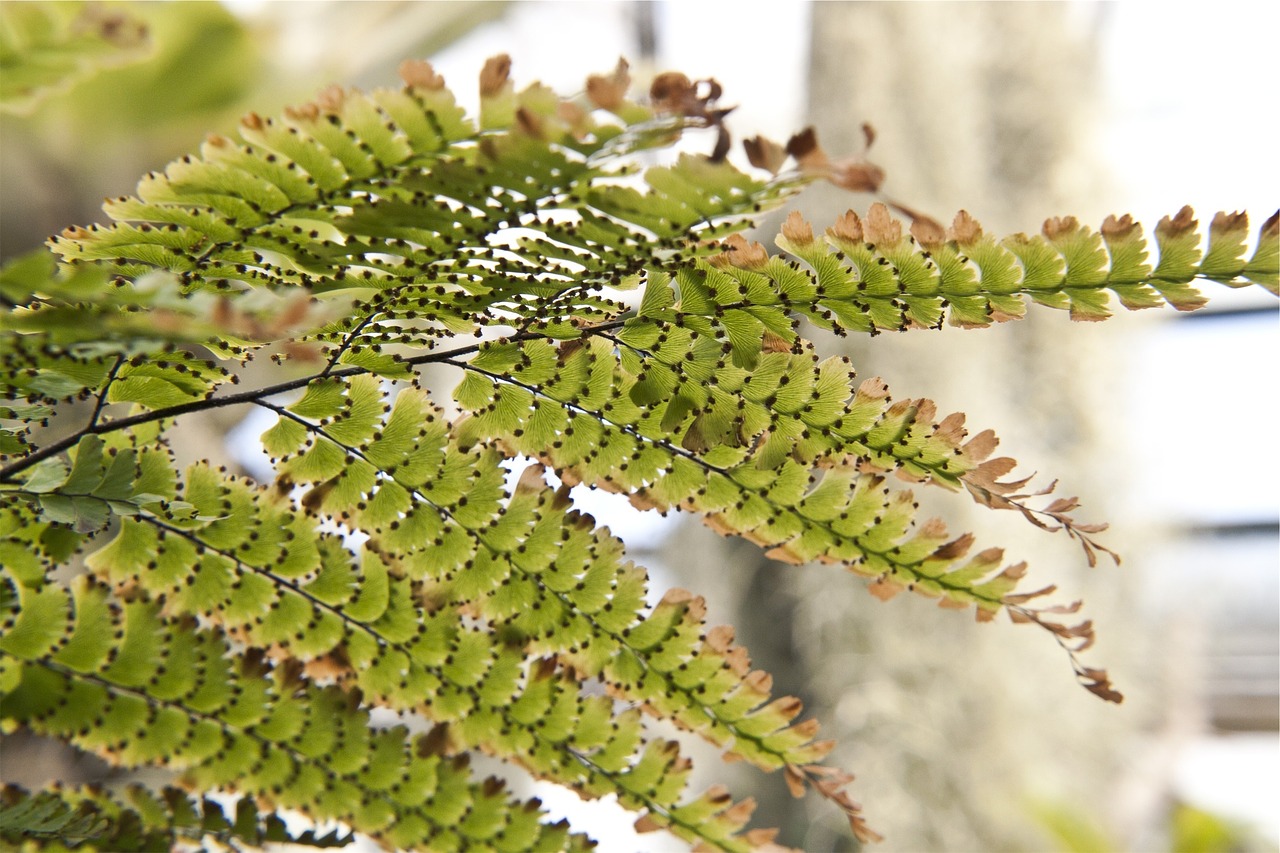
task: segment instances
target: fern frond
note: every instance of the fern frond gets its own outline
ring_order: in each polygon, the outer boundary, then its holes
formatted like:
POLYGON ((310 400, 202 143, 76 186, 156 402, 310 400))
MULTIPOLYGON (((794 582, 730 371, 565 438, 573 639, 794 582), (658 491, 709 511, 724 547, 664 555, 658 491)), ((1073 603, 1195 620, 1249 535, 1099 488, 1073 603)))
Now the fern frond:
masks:
POLYGON ((540 824, 537 804, 510 802, 497 784, 471 782, 466 761, 445 757, 426 735, 411 739, 403 727, 373 730, 357 696, 311 685, 293 665, 274 665, 259 652, 234 655, 218 632, 197 628, 193 619, 163 617, 158 604, 142 599, 120 601, 92 579, 82 576, 67 589, 51 583, 37 589, 3 581, 5 630, 0 645, 8 688, 0 705, 2 718, 63 739, 122 765, 157 764, 181 770, 188 781, 206 788, 229 788, 322 820, 339 820, 356 830, 404 848, 428 843, 450 849, 556 849, 589 846, 581 836, 569 836, 565 825, 540 824))
POLYGON ((417 390, 403 390, 385 413, 376 380, 358 376, 350 381, 322 380, 286 411, 265 440, 290 482, 313 486, 301 505, 371 537, 358 565, 333 535, 319 534, 283 495, 197 467, 188 471, 185 489, 166 492, 157 506, 191 508, 180 518, 158 519, 156 506, 138 518, 124 519, 117 539, 88 559, 93 568, 115 584, 138 584, 170 609, 223 625, 252 644, 304 662, 310 671, 391 708, 416 711, 447 727, 450 743, 514 758, 539 775, 596 795, 613 792, 693 839, 728 841, 715 822, 694 826, 677 813, 688 769, 682 758, 651 779, 646 758, 656 746, 641 733, 638 717, 578 691, 581 679, 602 678, 615 696, 673 720, 766 770, 815 763, 831 746, 813 741, 815 725, 789 726, 801 708, 796 700, 770 698, 767 675, 749 670, 745 651, 734 647, 723 629, 704 639, 703 604, 686 593, 670 594, 652 613, 644 614, 645 574, 622 560, 622 544, 596 530, 531 470, 508 500, 493 456, 447 447, 444 425, 417 390), (285 443, 283 425, 302 429, 292 447, 285 443))
MULTIPOLYGON (((702 847, 735 851, 769 845, 772 831, 747 829, 754 804, 717 787, 693 794, 689 759, 648 720, 671 722, 764 771, 779 771, 793 794, 814 791, 842 810, 859 840, 872 840, 842 772, 818 763, 831 748, 792 697, 779 697, 726 627, 707 627, 702 598, 674 589, 649 606, 647 573, 569 497, 579 483, 626 494, 639 509, 689 510, 784 562, 845 564, 885 598, 906 587, 955 606, 1041 625, 1068 650, 1078 678, 1099 697, 1120 701, 1105 674, 1074 657, 1093 640, 1090 622, 1063 622, 1079 605, 1039 605, 1051 589, 1020 591, 1025 566, 924 519, 901 482, 939 486, 1076 537, 1094 561, 1100 527, 1074 521, 1074 498, 1046 499, 994 452, 997 440, 921 399, 893 400, 880 380, 857 381, 847 359, 820 359, 798 331, 803 319, 838 332, 986 324, 1023 315, 1027 299, 1100 319, 1111 291, 1128 307, 1195 307, 1194 279, 1277 287, 1277 219, 1273 216, 1246 262, 1244 216, 1218 216, 1203 253, 1188 210, 1156 228, 1157 266, 1137 225, 1111 218, 1097 234, 1070 220, 1051 220, 1042 237, 993 240, 963 214, 948 233, 920 222, 910 237, 883 207, 841 218, 821 242, 797 215, 784 224, 778 257, 734 234, 755 214, 836 168, 812 147, 797 174, 776 175, 784 154, 757 142, 755 158, 776 172, 762 181, 729 166, 718 83, 661 74, 646 105, 628 98, 625 62, 568 100, 539 85, 516 91, 507 57, 495 57, 482 71, 480 116, 469 119, 426 62, 402 65, 403 88, 366 93, 334 87, 277 118, 247 115, 234 138, 218 135, 105 207, 113 225, 67 228, 49 247, 0 270, 0 297, 15 308, 0 318, 0 683, 4 718, 129 766, 170 766, 195 790, 231 790, 265 811, 225 837, 266 841, 276 810, 295 809, 402 848, 527 850, 586 847, 587 840, 469 773, 465 756, 483 751, 593 798, 614 794, 646 830, 662 827, 702 847), (167 443, 180 420, 219 407, 252 407, 275 415, 261 438, 275 481, 260 484, 201 461, 180 471, 167 443), (712 157, 661 156, 689 128, 716 131, 712 157), (423 389, 423 376, 447 367, 462 374, 447 412, 423 389), (424 736, 370 724, 373 710, 431 726, 424 736), (89 574, 63 585, 54 572, 83 549, 89 574), (291 371, 266 380, 247 363, 262 354, 291 371), (74 411, 81 425, 52 435, 47 420, 74 411), (520 456, 535 459, 510 486, 507 468, 520 456)), ((187 800, 127 801, 88 793, 23 799, 16 821, 46 820, 64 840, 80 829, 219 832, 226 819, 187 800)))
POLYGON ((134 784, 117 793, 93 787, 47 789, 33 794, 10 784, 0 789, 0 837, 11 844, 53 842, 74 848, 83 844, 114 851, 138 851, 175 848, 183 842, 193 844, 209 838, 229 847, 239 842, 259 847, 269 843, 325 848, 346 847, 353 837, 336 829, 322 835, 315 831, 291 832, 282 818, 272 812, 262 813, 248 797, 237 800, 234 815, 228 815, 221 804, 207 797, 195 799, 176 787, 166 787, 156 791, 134 784))
POLYGON ((865 221, 849 211, 827 230, 825 242, 815 239, 810 225, 793 212, 778 239, 778 246, 805 263, 802 268, 735 237, 725 243, 726 252, 709 260, 723 279, 705 272, 708 283, 691 300, 684 294, 693 278, 680 282, 682 299, 661 315, 730 316, 734 313, 768 314, 775 327, 779 311, 793 312, 837 334, 935 328, 944 322, 972 329, 1025 316, 1026 301, 1069 311, 1075 320, 1100 320, 1110 316, 1108 290, 1129 310, 1168 304, 1182 311, 1200 308, 1206 301, 1190 283, 1199 278, 1239 288, 1255 282, 1275 293, 1278 279, 1275 216, 1262 226, 1252 258, 1245 260, 1246 214, 1216 214, 1203 259, 1191 209, 1163 219, 1154 233, 1161 257, 1154 270, 1146 261, 1147 251, 1141 228, 1128 217, 1109 218, 1098 233, 1069 218, 1048 220, 1042 236, 1015 235, 997 242, 963 211, 945 236, 917 223, 911 236, 883 205, 876 204, 865 221))
POLYGON ((645 192, 618 183, 637 171, 625 153, 668 143, 685 122, 632 108, 628 125, 595 122, 590 113, 535 86, 510 98, 514 125, 501 134, 482 132, 465 119, 442 82, 409 62, 402 70, 406 88, 367 95, 331 87, 315 102, 289 110, 281 121, 250 115, 240 125, 241 142, 213 136, 197 158, 186 157, 140 183, 138 197, 109 201, 105 208, 116 226, 68 229, 51 244, 68 261, 94 261, 127 278, 158 268, 173 272, 188 289, 212 288, 232 298, 250 288, 306 288, 311 294, 356 301, 349 318, 320 326, 311 339, 325 343, 331 363, 371 364, 360 352, 397 344, 432 347, 439 338, 493 324, 554 334, 573 316, 597 320, 619 315, 626 307, 600 293, 633 278, 646 260, 665 255, 678 259, 712 251, 707 241, 740 228, 746 214, 779 203, 795 182, 759 182, 728 166, 690 157, 644 172, 645 192))
MULTIPOLYGON (((1014 602, 1013 589, 1024 568, 1021 564, 1001 569, 1002 553, 990 548, 970 558, 973 537, 951 538, 936 519, 915 530, 915 504, 910 491, 891 489, 880 474, 896 470, 902 478, 973 490, 989 505, 1025 498, 998 478, 1012 468, 1012 459, 987 459, 997 442, 989 431, 967 439, 960 414, 936 421, 936 408, 927 399, 893 403, 883 382, 871 379, 855 385, 847 359, 818 360, 812 351, 759 353, 751 371, 725 362, 723 334, 698 334, 678 325, 653 324, 643 316, 615 335, 591 337, 570 350, 550 342, 490 343, 469 362, 454 362, 467 372, 454 397, 472 416, 459 428, 464 440, 500 441, 510 452, 539 457, 570 483, 583 482, 628 495, 638 508, 664 510, 676 508, 697 512, 719 533, 744 536, 781 561, 798 564, 814 560, 842 564, 875 581, 878 593, 906 587, 953 606, 974 606, 983 620, 1014 602)), ((1059 523, 1083 536, 1095 530, 1072 522, 1064 505, 1052 504, 1059 523)))

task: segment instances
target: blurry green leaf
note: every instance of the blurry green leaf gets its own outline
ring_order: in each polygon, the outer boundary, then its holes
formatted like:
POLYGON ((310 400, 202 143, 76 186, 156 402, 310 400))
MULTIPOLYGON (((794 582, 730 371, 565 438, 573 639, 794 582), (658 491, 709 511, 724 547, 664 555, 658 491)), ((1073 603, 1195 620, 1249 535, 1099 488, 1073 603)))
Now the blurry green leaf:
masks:
POLYGON ((29 113, 45 98, 56 92, 68 89, 108 67, 138 61, 145 55, 149 43, 147 26, 115 4, 68 2, 9 2, 0 5, 0 113, 29 113))

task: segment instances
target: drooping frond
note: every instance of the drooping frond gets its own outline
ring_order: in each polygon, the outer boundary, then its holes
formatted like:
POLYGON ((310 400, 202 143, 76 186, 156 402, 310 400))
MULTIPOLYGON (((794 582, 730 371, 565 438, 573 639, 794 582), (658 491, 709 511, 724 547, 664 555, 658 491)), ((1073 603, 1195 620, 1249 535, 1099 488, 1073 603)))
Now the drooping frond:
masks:
MULTIPOLYGON (((810 352, 758 352, 752 370, 733 366, 715 334, 700 335, 676 324, 660 329, 650 323, 642 317, 616 334, 568 347, 554 342, 490 343, 468 363, 454 397, 473 416, 460 426, 463 440, 499 441, 511 452, 541 458, 563 477, 628 495, 639 509, 696 511, 719 533, 740 535, 766 549, 769 556, 793 564, 815 561, 841 564, 875 581, 873 591, 884 598, 903 587, 939 599, 944 606, 974 606, 984 622, 1006 607, 1017 619, 1036 622, 1083 648, 1093 640, 1090 625, 1060 626, 1045 614, 1074 612, 1078 604, 1035 611, 1027 602, 1053 590, 1014 593, 1026 564, 1003 565, 1003 552, 989 548, 972 555, 973 536, 952 537, 937 519, 916 528, 916 505, 910 491, 893 488, 882 474, 973 491, 987 506, 999 499, 1035 518, 1012 492, 1027 481, 998 481, 1014 464, 1007 458, 987 459, 997 442, 989 430, 968 439, 960 414, 935 421, 936 408, 927 399, 894 403, 880 380, 855 381, 846 359, 819 360, 810 352)), ((1074 523, 1057 501, 1044 510, 1091 549, 1100 547, 1087 537, 1100 528, 1074 523)))

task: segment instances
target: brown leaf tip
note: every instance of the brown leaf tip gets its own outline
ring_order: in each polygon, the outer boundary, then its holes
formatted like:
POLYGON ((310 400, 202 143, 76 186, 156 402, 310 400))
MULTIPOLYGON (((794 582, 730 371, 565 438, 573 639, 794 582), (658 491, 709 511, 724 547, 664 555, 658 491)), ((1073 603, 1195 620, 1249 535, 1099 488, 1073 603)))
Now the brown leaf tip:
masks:
POLYGON ((748 270, 760 269, 768 263, 769 256, 767 251, 762 244, 755 242, 749 243, 741 234, 732 234, 721 243, 722 252, 707 259, 712 265, 719 267, 732 266, 748 270))
POLYGON ((588 98, 595 107, 612 111, 623 104, 630 85, 629 65, 624 58, 619 58, 616 68, 608 75, 589 75, 586 84, 586 93, 588 98))
POLYGON ((1276 210, 1264 223, 1260 231, 1260 237, 1274 237, 1280 234, 1280 210, 1276 210))
POLYGON ((893 218, 887 206, 879 201, 871 206, 864 222, 864 234, 867 241, 876 245, 895 245, 903 239, 903 230, 901 222, 893 218))
POLYGON ((861 220, 854 211, 848 210, 839 217, 832 226, 827 229, 827 234, 835 238, 855 242, 863 242, 863 230, 861 220))
POLYGON ((705 645, 712 650, 722 653, 727 653, 731 647, 735 636, 735 630, 732 626, 723 625, 714 627, 706 632, 705 645))
POLYGON ((961 210, 956 214, 948 234, 951 240, 962 246, 970 245, 976 242, 982 237, 983 233, 981 226, 967 211, 961 210))
POLYGON ((946 239, 945 229, 937 222, 929 218, 920 217, 913 220, 909 233, 926 249, 931 250, 943 244, 946 239))
POLYGON ((904 586, 900 583, 887 578, 878 578, 867 585, 868 592, 876 598, 882 601, 888 601, 894 597, 903 590, 904 586))
POLYGON ((320 113, 320 108, 318 104, 314 102, 309 102, 304 104, 285 108, 284 113, 286 117, 295 122, 314 122, 318 120, 320 113))
POLYGON ((73 225, 63 229, 60 237, 71 240, 85 240, 92 236, 89 230, 77 225, 73 225))
POLYGON ((405 84, 412 88, 434 91, 442 90, 445 85, 445 79, 437 73, 429 62, 419 59, 406 59, 398 66, 398 74, 405 84))
POLYGON ((1048 240, 1054 240, 1060 237, 1072 234, 1080 230, 1080 224, 1076 218, 1072 216, 1053 217, 1046 220, 1043 225, 1042 232, 1048 240))
POLYGON ((1110 214, 1103 222, 1100 230, 1105 239, 1112 240, 1123 239, 1129 236, 1135 231, 1140 229, 1140 225, 1134 221, 1131 215, 1126 214, 1118 218, 1110 214))
POLYGON ((346 93, 342 87, 333 84, 320 91, 316 98, 316 104, 322 113, 331 114, 339 114, 346 99, 346 93))
POLYGON ((1189 206, 1183 206, 1174 217, 1164 216, 1157 225, 1156 231, 1158 235, 1169 237, 1176 237, 1196 229, 1198 224, 1194 217, 1194 210, 1189 206))
POLYGON ((511 57, 504 53, 489 58, 485 63, 480 74, 480 93, 482 97, 490 97, 499 93, 508 84, 512 63, 511 57))
POLYGON ((1245 232, 1248 228, 1248 213, 1242 212, 1225 213, 1221 211, 1215 214, 1210 226, 1211 233, 1218 233, 1238 231, 1245 232))
POLYGON ((645 813, 634 822, 634 830, 639 834, 643 834, 662 830, 666 828, 666 825, 655 818, 652 813, 645 813))
POLYGON ((805 220, 798 211, 792 211, 782 225, 782 235, 791 242, 799 246, 808 246, 814 242, 814 235, 810 223, 805 220))

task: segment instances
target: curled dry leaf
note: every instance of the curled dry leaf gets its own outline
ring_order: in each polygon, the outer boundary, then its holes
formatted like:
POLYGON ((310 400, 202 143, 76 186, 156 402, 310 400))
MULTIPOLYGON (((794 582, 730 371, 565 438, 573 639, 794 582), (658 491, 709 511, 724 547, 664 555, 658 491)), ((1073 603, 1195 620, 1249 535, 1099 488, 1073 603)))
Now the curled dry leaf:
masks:
POLYGON ((881 841, 883 837, 868 826, 862 816, 860 805, 851 799, 844 787, 854 780, 852 775, 823 765, 809 764, 798 768, 788 767, 788 771, 796 775, 826 799, 840 807, 847 819, 851 830, 857 840, 865 844, 881 841))
POLYGON ((616 109, 624 103, 630 86, 629 64, 620 57, 615 68, 609 75, 591 75, 587 78, 586 87, 587 97, 595 107, 611 111, 616 109))
POLYGON ((787 151, 783 146, 760 135, 744 140, 743 145, 749 161, 753 167, 767 169, 771 174, 776 175, 780 172, 787 157, 787 151))
POLYGON ((763 331, 762 342, 762 352, 768 353, 787 352, 793 352, 793 345, 780 336, 767 329, 763 331))
POLYGON ((790 138, 784 151, 795 159, 802 173, 822 177, 842 188, 857 192, 877 192, 886 177, 883 169, 869 162, 861 154, 840 160, 832 160, 819 143, 813 127, 809 127, 790 138))
POLYGON ((650 100, 656 112, 679 115, 702 122, 707 127, 714 127, 717 131, 717 140, 709 159, 713 162, 722 162, 729 152, 731 147, 731 138, 724 124, 724 118, 733 111, 733 107, 722 108, 713 106, 722 94, 722 88, 716 80, 709 78, 694 82, 681 72, 664 72, 655 78, 650 89, 650 100))
POLYGON ((832 164, 829 180, 837 186, 855 192, 875 193, 879 190, 885 179, 885 173, 883 169, 869 162, 859 159, 851 159, 832 164))
POLYGON ((683 113, 685 104, 694 99, 694 87, 691 80, 681 72, 663 72, 655 77, 650 86, 650 99, 655 110, 659 112, 674 113, 683 113))
POLYGON ((830 162, 825 152, 817 142, 816 132, 813 127, 809 127, 791 136, 785 147, 785 152, 796 160, 802 171, 817 171, 827 168, 830 162))
POLYGON ((650 87, 650 97, 654 110, 663 113, 672 113, 718 123, 734 108, 713 108, 714 103, 724 91, 716 80, 709 78, 694 82, 681 72, 665 72, 656 76, 650 87))

